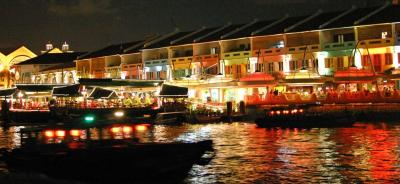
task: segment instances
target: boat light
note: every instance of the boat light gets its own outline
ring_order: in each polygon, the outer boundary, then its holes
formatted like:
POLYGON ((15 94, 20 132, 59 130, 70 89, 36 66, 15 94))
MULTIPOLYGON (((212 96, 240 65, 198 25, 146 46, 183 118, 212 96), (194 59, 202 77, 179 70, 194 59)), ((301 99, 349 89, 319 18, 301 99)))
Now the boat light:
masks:
POLYGON ((63 130, 57 130, 55 133, 57 137, 65 137, 65 131, 63 130))
POLYGON ((135 128, 137 131, 143 131, 147 130, 147 125, 143 124, 139 125, 136 125, 135 128))
POLYGON ((117 111, 113 114, 117 117, 121 117, 124 116, 124 112, 122 111, 117 111))
POLYGON ((94 121, 95 117, 91 115, 88 115, 84 117, 85 122, 88 123, 92 123, 94 121))
POLYGON ((54 131, 50 130, 47 130, 44 132, 45 136, 51 138, 49 137, 54 137, 54 131))
POLYGON ((280 111, 276 111, 276 114, 279 115, 282 113, 280 111))
POLYGON ((299 112, 302 113, 303 111, 303 109, 299 109, 299 112))
POLYGON ((274 115, 275 112, 274 111, 270 111, 270 115, 274 115))
POLYGON ((299 110, 296 109, 292 110, 293 115, 294 114, 298 112, 297 111, 299 110))
POLYGON ((132 127, 128 126, 123 126, 122 131, 127 134, 131 132, 132 132, 132 127))
POLYGON ((80 130, 70 130, 70 135, 74 137, 76 137, 80 136, 81 133, 80 130))
POLYGON ((111 130, 112 133, 119 133, 121 131, 121 127, 112 127, 111 130))

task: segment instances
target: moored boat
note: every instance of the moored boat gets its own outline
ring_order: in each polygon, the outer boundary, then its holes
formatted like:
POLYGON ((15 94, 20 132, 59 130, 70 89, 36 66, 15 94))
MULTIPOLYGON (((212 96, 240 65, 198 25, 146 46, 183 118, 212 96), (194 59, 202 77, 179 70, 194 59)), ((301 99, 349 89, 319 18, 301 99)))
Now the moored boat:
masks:
MULTIPOLYGON (((3 153, 3 159, 11 172, 42 173, 54 178, 69 179, 83 181, 111 183, 118 182, 147 182, 182 181, 186 176, 188 172, 194 164, 200 161, 204 153, 212 150, 212 141, 208 140, 190 143, 179 142, 169 143, 140 143, 134 138, 132 139, 84 140, 60 143, 45 144, 38 142, 27 142, 20 147, 3 153)), ((63 131, 55 131, 56 135, 63 131)), ((47 130, 44 134, 50 134, 47 130)), ((68 134, 64 131, 63 135, 68 134)))
POLYGON ((258 127, 282 127, 305 128, 312 128, 335 127, 345 127, 352 126, 355 120, 351 112, 345 111, 330 111, 324 112, 312 110, 311 108, 305 106, 299 107, 280 107, 268 109, 264 110, 264 117, 259 118, 255 121, 258 127))

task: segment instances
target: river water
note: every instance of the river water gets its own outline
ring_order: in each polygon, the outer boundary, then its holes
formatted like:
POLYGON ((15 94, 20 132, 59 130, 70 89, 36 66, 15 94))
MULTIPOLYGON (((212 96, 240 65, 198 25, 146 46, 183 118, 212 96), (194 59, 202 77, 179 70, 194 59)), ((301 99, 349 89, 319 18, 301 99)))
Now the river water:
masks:
MULTIPOLYGON (((345 128, 282 129, 278 128, 257 128, 255 124, 238 122, 232 123, 197 125, 169 126, 157 126, 136 132, 136 136, 144 142, 160 142, 183 141, 187 142, 210 139, 214 140, 215 155, 208 165, 194 165, 184 183, 400 183, 400 123, 356 123, 353 127, 345 128)), ((21 127, 12 127, 7 130, 0 129, 0 147, 11 148, 18 146, 20 139, 18 132, 21 127)), ((7 173, 6 165, 0 165, 0 173, 7 173)), ((58 183, 56 179, 49 183, 58 183)))

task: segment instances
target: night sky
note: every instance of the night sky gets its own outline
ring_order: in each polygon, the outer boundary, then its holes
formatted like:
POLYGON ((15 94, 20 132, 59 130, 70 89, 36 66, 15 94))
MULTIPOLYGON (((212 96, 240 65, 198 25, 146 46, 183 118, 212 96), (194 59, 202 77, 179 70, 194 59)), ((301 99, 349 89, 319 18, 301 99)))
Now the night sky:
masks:
POLYGON ((37 53, 44 48, 45 43, 50 41, 57 47, 61 47, 62 41, 67 41, 70 45, 71 49, 77 51, 91 51, 105 46, 109 44, 125 42, 141 39, 146 35, 167 33, 178 27, 182 30, 190 30, 199 28, 203 26, 211 27, 224 25, 228 22, 237 23, 251 22, 254 18, 263 19, 279 18, 287 13, 291 15, 300 15, 314 12, 319 9, 328 10, 348 9, 353 5, 360 7, 384 2, 384 0, 0 0, 0 14, 1 20, 0 35, 0 48, 13 47, 24 45, 37 53))

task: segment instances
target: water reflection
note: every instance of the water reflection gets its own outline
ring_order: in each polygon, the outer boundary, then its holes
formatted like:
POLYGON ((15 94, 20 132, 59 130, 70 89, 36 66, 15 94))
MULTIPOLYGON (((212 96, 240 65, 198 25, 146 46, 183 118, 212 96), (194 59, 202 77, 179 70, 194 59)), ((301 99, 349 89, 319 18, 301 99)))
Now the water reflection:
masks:
MULTIPOLYGON (((189 142, 210 139, 214 140, 215 156, 208 165, 195 165, 184 182, 189 183, 258 183, 296 182, 305 183, 352 183, 367 182, 400 183, 400 148, 399 144, 400 136, 400 123, 387 124, 383 123, 369 124, 357 123, 354 127, 346 128, 283 129, 279 128, 261 129, 250 123, 233 123, 231 124, 217 124, 199 125, 127 127, 122 125, 100 129, 91 129, 87 132, 83 131, 76 134, 80 139, 86 139, 89 135, 90 139, 107 138, 121 139, 123 138, 138 137, 141 142, 165 142, 180 141, 189 142)), ((7 131, 0 129, 0 147, 12 148, 18 145, 20 127, 12 127, 7 131)))

